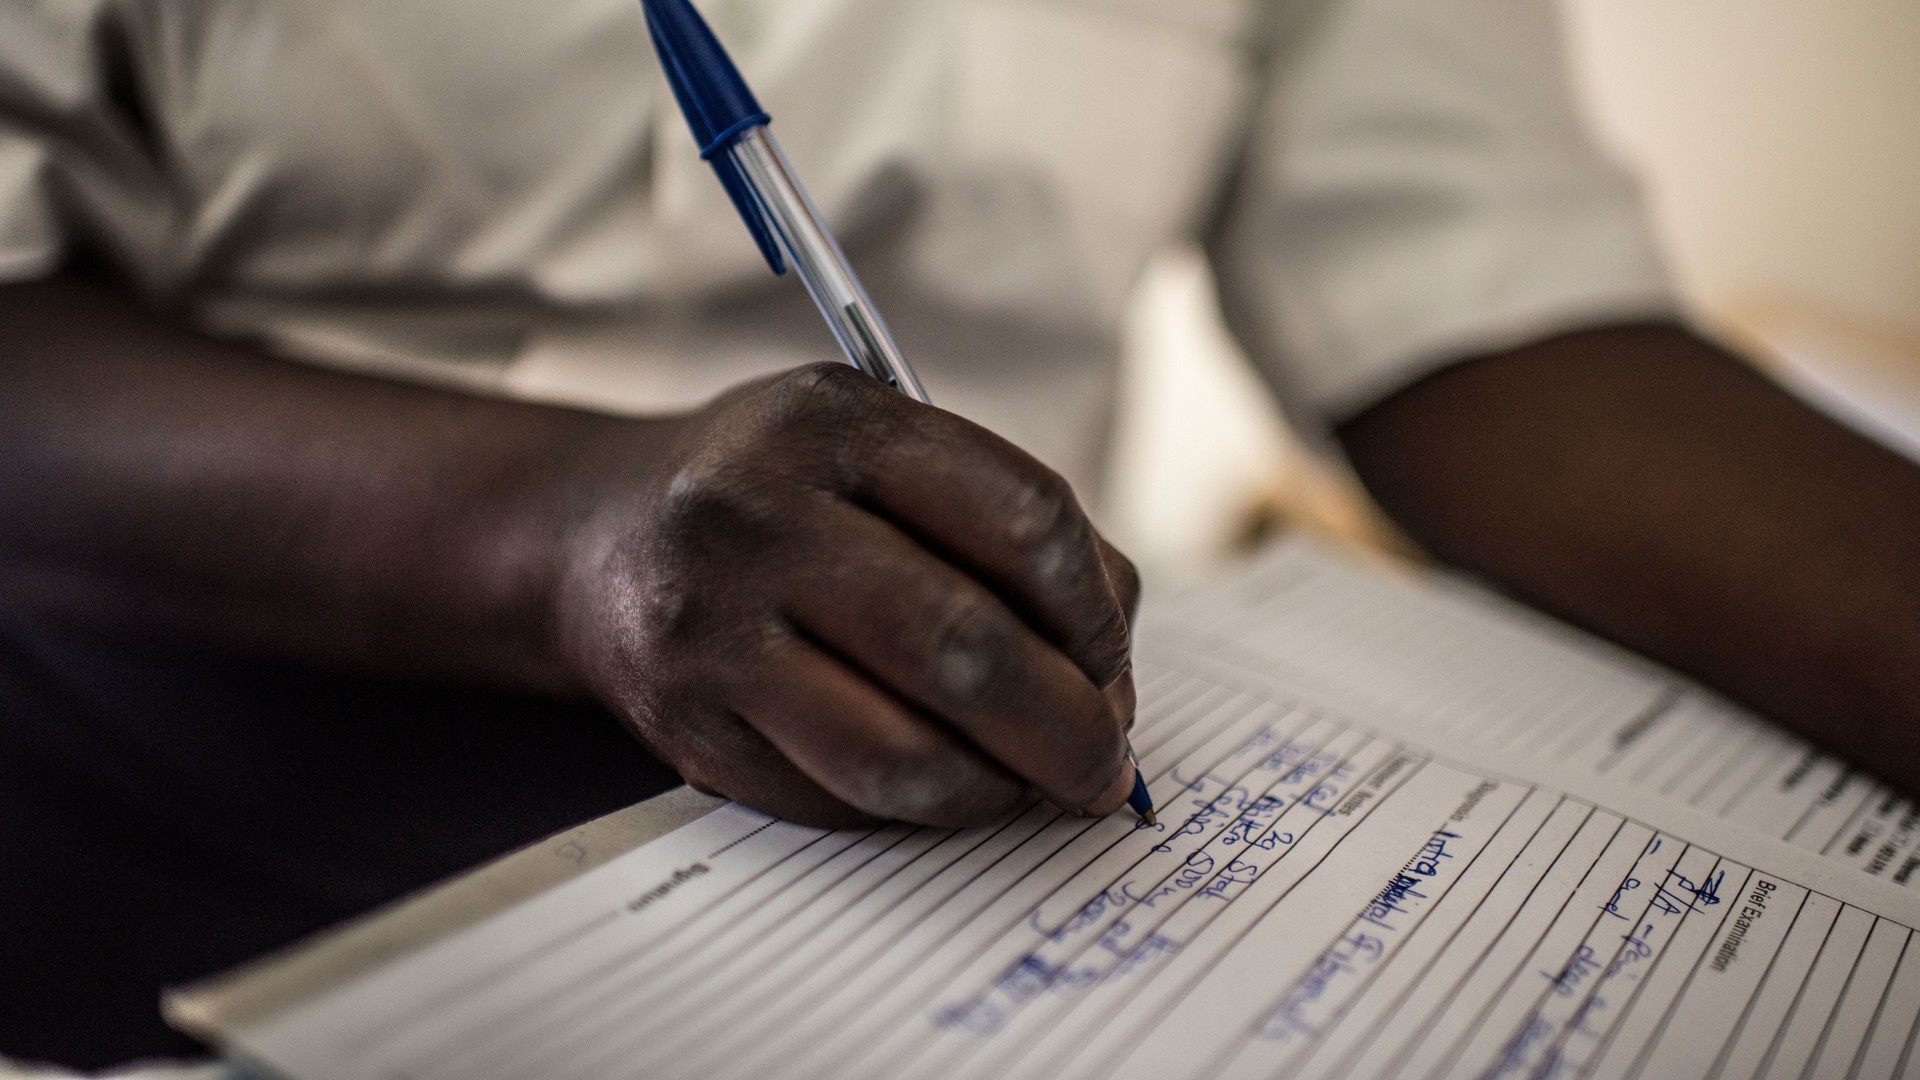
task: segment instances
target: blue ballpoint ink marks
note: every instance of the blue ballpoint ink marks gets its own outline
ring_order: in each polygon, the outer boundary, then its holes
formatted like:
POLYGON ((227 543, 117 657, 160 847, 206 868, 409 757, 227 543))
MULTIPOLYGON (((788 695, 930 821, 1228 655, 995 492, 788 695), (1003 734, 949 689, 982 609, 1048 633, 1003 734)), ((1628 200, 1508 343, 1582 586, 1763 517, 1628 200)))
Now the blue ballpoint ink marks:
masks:
POLYGON ((1438 875, 1441 865, 1440 860, 1455 858, 1454 854, 1448 850, 1448 841, 1461 839, 1460 835, 1449 831, 1442 830, 1434 832, 1409 867, 1412 872, 1430 878, 1438 875))
POLYGON ((1408 901, 1424 901, 1428 895, 1418 890, 1419 886, 1440 874, 1444 860, 1453 858, 1454 854, 1448 850, 1448 842, 1460 839, 1459 834, 1442 830, 1434 832, 1421 850, 1376 896, 1362 914, 1361 920, 1388 930, 1397 929, 1390 921, 1395 915, 1409 913, 1408 901))
POLYGON ((1226 829, 1220 839, 1222 846, 1255 845, 1266 851, 1293 841, 1290 833, 1266 833, 1266 827, 1286 809, 1286 801, 1271 795, 1262 795, 1252 801, 1226 829))
POLYGON ((1232 897, 1228 894, 1236 889, 1242 889, 1253 882, 1261 870, 1259 865, 1232 858, 1225 868, 1199 891, 1198 896, 1228 902, 1232 897))
POLYGON ((1361 920, 1389 931, 1397 928, 1390 920, 1397 915, 1409 914, 1418 903, 1427 899, 1428 895, 1418 890, 1423 880, 1404 871, 1397 875, 1370 903, 1361 916, 1361 920))
POLYGON ((1331 767, 1341 763, 1339 752, 1324 748, 1302 760, 1294 761, 1283 761, 1280 754, 1262 764, 1272 771, 1281 772, 1280 783, 1290 785, 1297 785, 1331 767))
MULTIPOLYGON (((1247 786, 1240 784, 1229 785, 1208 775, 1184 783, 1176 769, 1173 777, 1194 797, 1187 801, 1197 811, 1154 850, 1171 851, 1173 842, 1184 835, 1202 835, 1224 820, 1232 820, 1226 844, 1253 843, 1267 820, 1278 817, 1289 805, 1286 800, 1267 793, 1255 797, 1247 786), (1217 784, 1223 789, 1216 795, 1208 795, 1208 788, 1217 784)), ((1291 742, 1266 758, 1252 771, 1257 774, 1283 773, 1274 784, 1279 787, 1299 787, 1329 769, 1328 780, 1342 779, 1351 774, 1352 765, 1341 761, 1337 752, 1323 749, 1303 758, 1308 748, 1291 742)), ((1338 798, 1339 789, 1316 786, 1305 798, 1329 805, 1338 798)), ((1275 834, 1286 839, 1260 839, 1267 850, 1292 842, 1292 834, 1275 834)), ((1262 733, 1271 741, 1271 731, 1264 728, 1262 733)), ((1325 807, 1314 804, 1313 808, 1324 812, 1325 807)))
MULTIPOLYGON (((1173 801, 1185 800, 1195 811, 1152 850, 1159 853, 1172 852, 1177 841, 1184 837, 1205 835, 1224 822, 1244 840, 1227 842, 1250 842, 1263 828, 1263 820, 1276 817, 1289 806, 1287 800, 1266 793, 1256 797, 1245 783, 1228 784, 1208 774, 1186 782, 1176 768, 1173 779, 1182 784, 1184 794, 1173 801), (1241 815, 1251 815, 1251 821, 1242 824, 1241 815)), ((1307 748, 1289 743, 1261 762, 1254 773, 1287 771, 1277 782, 1277 787, 1296 786, 1338 762, 1338 754, 1324 750, 1300 761, 1307 748)), ((1285 841, 1266 842, 1267 850, 1291 841, 1290 833, 1285 841)), ((1272 739, 1271 731, 1263 729, 1269 743, 1272 739)))
POLYGON ((1133 883, 1129 881, 1104 890, 1086 903, 1071 917, 1057 928, 1048 931, 1042 924, 1042 912, 1037 909, 1029 915, 1029 927, 1051 941, 1061 942, 1096 924, 1110 912, 1138 900, 1129 893, 1133 883))
MULTIPOLYGON (((1594 1044, 1605 1037, 1610 1000, 1603 993, 1615 980, 1638 980, 1637 967, 1655 955, 1653 942, 1658 930, 1654 923, 1645 923, 1637 931, 1620 936, 1622 946, 1605 968, 1590 994, 1557 1029, 1565 1032, 1569 1039, 1577 1037, 1594 1044)), ((1555 996, 1571 997, 1599 965, 1592 946, 1583 944, 1559 977, 1549 976, 1555 996)), ((1531 1074, 1535 1076, 1554 1075, 1568 1064, 1568 1046, 1563 1042, 1551 1048, 1545 1061, 1531 1074)))
POLYGON ((1663 884, 1656 888, 1656 892, 1650 901, 1650 907, 1661 914, 1670 916, 1698 910, 1693 896, 1689 893, 1676 891, 1663 884))
POLYGON ((1201 848, 1190 853, 1182 866, 1169 877, 1165 883, 1137 900, 1141 906, 1152 908, 1165 899, 1191 891, 1204 884, 1216 865, 1214 857, 1201 848))
POLYGON ((1325 780, 1311 789, 1300 802, 1309 809, 1324 814, 1332 812, 1345 790, 1340 782, 1352 776, 1355 770, 1352 763, 1343 761, 1334 767, 1326 776, 1325 780))
POLYGON ((1189 820, 1188 825, 1198 826, 1201 832, 1211 831, 1215 826, 1230 819, 1251 805, 1254 799, 1248 788, 1238 783, 1228 787, 1212 799, 1197 799, 1192 802, 1197 811, 1189 820))
POLYGON ((1306 973, 1276 1005, 1257 1019, 1253 1033, 1264 1040, 1283 1042, 1298 1037, 1317 1037, 1321 1026, 1315 1017, 1321 1005, 1334 1000, 1346 981, 1359 977, 1386 959, 1393 947, 1410 935, 1428 901, 1442 891, 1430 884, 1444 872, 1456 854, 1449 846, 1463 837, 1446 829, 1433 832, 1417 853, 1396 873, 1357 916, 1346 934, 1315 958, 1306 973))
MULTIPOLYGON (((1278 733, 1270 726, 1263 726, 1254 733, 1234 751, 1230 759, 1241 759, 1250 751, 1262 750, 1271 745, 1279 738, 1278 733)), ((1209 771, 1193 779, 1187 779, 1177 764, 1170 772, 1171 779, 1183 790, 1203 793, 1209 785, 1227 786, 1226 782, 1213 777, 1209 771)), ((1263 761, 1258 768, 1274 772, 1280 767, 1272 764, 1276 759, 1290 761, 1300 756, 1308 748, 1294 743, 1289 743, 1263 761)))
POLYGON ((984 1037, 996 1035, 1010 1023, 1018 1009, 1044 995, 1074 996, 1101 984, 1120 981, 1151 965, 1154 961, 1179 953, 1181 944, 1160 934, 1151 934, 1131 950, 1122 944, 1131 927, 1123 921, 1110 928, 1099 940, 1098 947, 1119 962, 1105 971, 1091 964, 1055 965, 1032 953, 1024 955, 1003 971, 989 990, 964 1001, 936 1009, 931 1018, 940 1029, 960 1030, 984 1037))
POLYGON ((1697 903, 1709 906, 1718 905, 1721 901, 1719 893, 1727 872, 1723 869, 1708 876, 1703 883, 1697 885, 1686 876, 1675 871, 1668 871, 1668 884, 1676 891, 1688 893, 1697 903))
MULTIPOLYGON (((1044 994, 1068 995, 1123 978, 1180 949, 1179 942, 1155 932, 1128 948, 1134 927, 1124 918, 1129 908, 1153 909, 1164 901, 1199 895, 1227 903, 1254 881, 1265 867, 1254 855, 1294 843, 1297 834, 1271 828, 1293 803, 1281 794, 1254 794, 1255 790, 1312 784, 1315 797, 1331 807, 1344 794, 1342 781, 1356 770, 1333 749, 1313 750, 1292 742, 1265 755, 1242 782, 1229 782, 1209 772, 1190 779, 1175 769, 1171 777, 1184 788, 1180 797, 1194 809, 1189 817, 1149 850, 1150 855, 1178 855, 1182 848, 1192 847, 1173 870, 1143 887, 1139 874, 1106 887, 1054 925, 1040 908, 1029 913, 1026 927, 1040 937, 1040 944, 1005 968, 986 989, 969 998, 937 1008, 930 1016, 936 1027, 990 1036, 1004 1029, 1025 1005, 1044 994), (1099 935, 1078 961, 1048 959, 1044 947, 1073 948, 1073 942, 1095 932, 1099 935), (1206 836, 1246 857, 1209 851, 1206 836), (1190 835, 1200 841, 1198 846, 1179 842, 1190 835)), ((1434 872, 1440 860, 1452 857, 1444 848, 1450 833, 1437 835, 1412 862, 1434 872)), ((1263 729, 1242 746, 1237 758, 1250 749, 1264 751, 1279 740, 1271 729, 1263 729)), ((1377 939, 1364 939, 1362 955, 1373 956, 1382 951, 1377 939)))
POLYGON ((1590 975, 1600 969, 1601 965, 1592 946, 1584 944, 1578 948, 1575 954, 1558 973, 1543 971, 1539 973, 1552 984, 1552 991, 1556 996, 1567 997, 1574 995, 1590 975))
POLYGON ((1624 920, 1629 917, 1619 911, 1619 904, 1624 893, 1638 888, 1641 883, 1637 878, 1629 876, 1621 882, 1609 900, 1602 908, 1607 914, 1624 920))
POLYGON ((1500 1057, 1483 1076, 1490 1079, 1508 1075, 1522 1067, 1533 1048, 1550 1036, 1555 1027, 1536 1011, 1529 1014, 1526 1020, 1502 1050, 1500 1057))
POLYGON ((963 1002, 938 1009, 933 1016, 934 1023, 941 1028, 965 1030, 977 1035, 994 1035, 1004 1028, 1017 1008, 1051 991, 1084 989, 1085 971, 1075 971, 1055 966, 1037 955, 1026 954, 1005 969, 987 992, 963 1002))
POLYGON ((1210 782, 1215 783, 1210 776, 1204 774, 1197 778, 1191 780, 1184 777, 1180 766, 1176 765, 1170 771, 1169 775, 1174 782, 1183 792, 1190 791, 1202 791, 1210 782))
POLYGON ((1125 950, 1121 943, 1131 928, 1126 923, 1121 923, 1101 941, 1101 947, 1121 958, 1119 964, 1103 978, 1105 982, 1114 982, 1124 978, 1164 956, 1171 956, 1179 952, 1181 947, 1178 942, 1157 933, 1151 934, 1132 950, 1125 950))
POLYGON ((1596 1039, 1604 1036, 1604 1031, 1590 1027, 1587 1021, 1606 1012, 1608 1001, 1596 993, 1581 1004, 1570 1019, 1567 1026, 1573 1032, 1584 1034, 1596 1039))
POLYGON ((1481 1075, 1481 1080, 1494 1080, 1523 1071, 1533 1080, 1556 1080, 1567 1073, 1568 1062, 1559 1046, 1547 1045, 1542 1059, 1538 1066, 1528 1068, 1527 1063, 1533 1052, 1549 1040, 1557 1030, 1556 1026, 1536 1011, 1529 1014, 1527 1020, 1503 1048, 1499 1059, 1481 1075))
POLYGON ((1725 874, 1724 870, 1710 876, 1704 883, 1696 885, 1691 879, 1675 870, 1668 870, 1651 903, 1654 909, 1669 916, 1699 911, 1702 906, 1712 906, 1721 903, 1718 893, 1725 874))
MULTIPOLYGON (((1563 1010, 1546 1004, 1533 1015, 1554 1030, 1557 1036, 1542 1054, 1539 1062, 1523 1070, 1531 1077, 1554 1075, 1560 1070, 1577 1071, 1618 1018, 1612 1015, 1611 1002, 1631 993, 1609 989, 1640 980, 1665 943, 1673 938, 1678 921, 1690 913, 1721 902, 1718 894, 1725 872, 1710 876, 1699 885, 1678 871, 1677 865, 1659 871, 1662 882, 1644 903, 1643 915, 1612 913, 1631 920, 1628 932, 1594 938, 1579 946, 1572 960, 1559 972, 1540 972, 1552 985, 1550 999, 1577 999, 1563 1018, 1555 1018, 1563 1010)), ((1645 863, 1660 847, 1656 837, 1635 869, 1651 880, 1655 869, 1645 863)), ((1626 888, 1617 889, 1611 906, 1617 907, 1626 888)), ((1523 1065, 1529 1056, 1523 1052, 1516 1060, 1523 1065)), ((1625 878, 1639 887, 1638 878, 1625 878)))
POLYGON ((1284 1041, 1297 1036, 1317 1037, 1320 1032, 1309 1016, 1309 1008, 1326 997, 1337 980, 1361 970, 1356 962, 1357 954, 1344 948, 1349 942, 1344 938, 1333 947, 1322 952, 1313 962, 1307 973, 1281 1003, 1261 1018, 1258 1035, 1270 1041, 1284 1041))
POLYGON ((1643 925, 1639 933, 1622 936, 1623 944, 1622 948, 1608 967, 1605 978, 1610 979, 1615 978, 1628 969, 1652 956, 1654 951, 1651 942, 1656 932, 1655 926, 1650 923, 1643 925))

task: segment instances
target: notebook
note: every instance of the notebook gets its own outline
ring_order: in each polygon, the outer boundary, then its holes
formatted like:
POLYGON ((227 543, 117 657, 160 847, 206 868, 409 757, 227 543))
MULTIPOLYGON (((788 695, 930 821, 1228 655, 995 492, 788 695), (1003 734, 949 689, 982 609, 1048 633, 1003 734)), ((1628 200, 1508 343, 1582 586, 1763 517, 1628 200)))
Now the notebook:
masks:
POLYGON ((1424 1077, 1888 1077, 1909 1075, 1920 1014, 1920 914, 1912 806, 1877 783, 1665 670, 1453 578, 1373 567, 1296 540, 1232 577, 1148 608, 1135 649, 1141 708, 1133 739, 1161 821, 1072 819, 1039 802, 983 827, 957 831, 890 825, 839 832, 804 828, 682 790, 552 841, 286 955, 168 997, 169 1015, 260 1073, 298 1080, 679 1077, 1424 1077))

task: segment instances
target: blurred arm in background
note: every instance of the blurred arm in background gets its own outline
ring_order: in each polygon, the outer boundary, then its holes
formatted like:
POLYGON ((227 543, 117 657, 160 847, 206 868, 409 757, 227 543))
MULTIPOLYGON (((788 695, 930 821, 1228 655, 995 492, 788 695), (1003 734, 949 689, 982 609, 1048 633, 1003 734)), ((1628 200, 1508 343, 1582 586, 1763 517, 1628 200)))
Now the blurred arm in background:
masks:
POLYGON ((1724 350, 1676 326, 1649 324, 1575 333, 1453 366, 1363 412, 1338 432, 1364 482, 1399 524, 1440 558, 1474 571, 1544 608, 1693 674, 1911 793, 1920 791, 1920 468, 1811 409, 1724 350))
POLYGON ((1578 101, 1554 5, 1540 0, 1347 0, 1307 5, 1279 38, 1289 55, 1256 120, 1247 156, 1209 244, 1228 321, 1298 416, 1335 419, 1337 439, 1383 507, 1429 550, 1549 610, 1695 675, 1905 789, 1920 789, 1920 469, 1810 409, 1724 350, 1684 329, 1635 184, 1595 146, 1578 101))

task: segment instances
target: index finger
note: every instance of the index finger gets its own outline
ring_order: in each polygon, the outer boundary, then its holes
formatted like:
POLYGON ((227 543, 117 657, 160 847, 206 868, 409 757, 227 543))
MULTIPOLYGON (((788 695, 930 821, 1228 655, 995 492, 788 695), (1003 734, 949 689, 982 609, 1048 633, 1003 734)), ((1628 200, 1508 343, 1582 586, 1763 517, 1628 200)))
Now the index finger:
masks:
POLYGON ((1117 588, 1102 550, 1103 544, 1066 481, 1013 444, 960 417, 906 399, 867 380, 875 392, 894 399, 876 408, 890 415, 879 437, 856 450, 865 460, 847 473, 856 478, 848 495, 878 511, 936 553, 988 586, 1032 627, 1068 657, 1097 688, 1112 686, 1130 666, 1130 581, 1117 588))

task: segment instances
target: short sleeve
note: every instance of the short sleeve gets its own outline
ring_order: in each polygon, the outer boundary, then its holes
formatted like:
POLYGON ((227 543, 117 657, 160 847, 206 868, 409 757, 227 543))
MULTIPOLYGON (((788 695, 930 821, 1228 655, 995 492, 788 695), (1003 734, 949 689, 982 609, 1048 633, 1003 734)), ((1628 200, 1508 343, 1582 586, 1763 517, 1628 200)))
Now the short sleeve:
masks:
POLYGON ((150 278, 154 260, 164 258, 168 214, 164 182, 153 151, 121 103, 133 76, 122 68, 131 61, 126 30, 111 0, 13 0, 0 6, 0 280, 22 280, 50 273, 81 243, 137 275, 150 278))
POLYGON ((1316 434, 1451 361, 1583 326, 1672 314, 1677 305, 1633 180, 1596 147, 1578 106, 1555 8, 1549 0, 1324 0, 1282 27, 1271 85, 1254 121, 1249 149, 1210 245, 1229 321, 1279 389, 1289 410, 1316 434))

